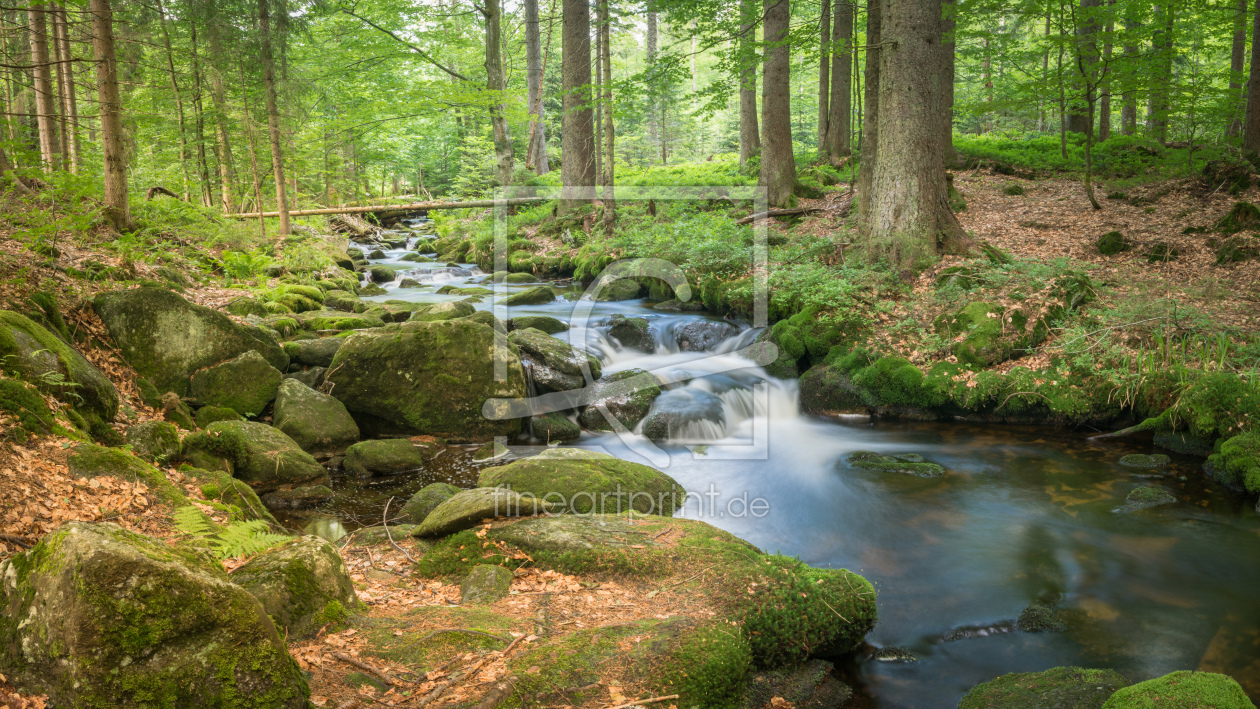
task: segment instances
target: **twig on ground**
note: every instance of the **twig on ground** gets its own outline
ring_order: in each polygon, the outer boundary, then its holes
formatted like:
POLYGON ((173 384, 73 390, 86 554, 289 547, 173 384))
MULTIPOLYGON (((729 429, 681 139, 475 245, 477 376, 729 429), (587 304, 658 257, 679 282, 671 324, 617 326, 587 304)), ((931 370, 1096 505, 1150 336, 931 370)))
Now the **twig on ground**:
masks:
POLYGON ((371 673, 379 677, 387 684, 393 686, 403 686, 401 682, 385 672, 369 664, 342 652, 333 652, 332 655, 337 659, 371 673))
POLYGON ((395 497, 391 496, 386 504, 382 519, 382 524, 384 527, 387 534, 387 537, 393 547, 403 554, 407 558, 410 563, 415 564, 415 560, 411 557, 408 552, 398 545, 392 538, 392 534, 389 529, 387 518, 389 507, 395 497))
POLYGON ((607 709, 627 709, 627 708, 650 703, 655 703, 679 698, 680 695, 676 694, 650 698, 648 699, 636 700, 611 707, 607 709))

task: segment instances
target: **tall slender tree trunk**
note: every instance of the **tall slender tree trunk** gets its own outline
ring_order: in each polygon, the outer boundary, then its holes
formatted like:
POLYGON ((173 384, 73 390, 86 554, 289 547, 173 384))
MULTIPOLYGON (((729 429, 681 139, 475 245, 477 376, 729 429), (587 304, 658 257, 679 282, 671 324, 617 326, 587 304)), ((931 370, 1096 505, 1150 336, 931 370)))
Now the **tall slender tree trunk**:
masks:
POLYGON ((41 159, 46 170, 53 170, 60 166, 60 145, 48 41, 46 5, 42 2, 34 2, 27 9, 34 93, 41 159))
POLYGON ((596 182, 595 165, 595 141, 590 91, 591 82, 590 20, 588 0, 563 0, 562 33, 562 74, 564 125, 562 133, 562 183, 569 192, 568 199, 561 202, 562 207, 575 206, 571 200, 589 200, 593 198, 593 188, 596 182))
POLYGON ((1108 10, 1103 49, 1103 76, 1100 84, 1098 134, 1098 142, 1103 142, 1109 139, 1111 131, 1111 66, 1113 50, 1113 39, 1115 27, 1114 20, 1114 10, 1115 0, 1108 0, 1108 10))
POLYGON ((98 100, 101 119, 101 140, 104 165, 104 186, 105 216, 119 231, 130 231, 133 227, 130 213, 121 114, 121 103, 117 80, 117 69, 112 28, 112 11, 109 0, 89 0, 92 19, 94 56, 97 73, 98 100))
POLYGON ((501 57, 501 37, 500 24, 502 14, 500 0, 485 0, 484 11, 486 22, 486 52, 485 67, 487 74, 487 88, 495 94, 490 112, 494 144, 497 160, 497 168, 500 185, 505 187, 511 184, 514 166, 514 155, 503 104, 503 93, 506 89, 506 79, 501 57))
MULTIPOLYGON (((538 7, 538 0, 524 0, 527 79, 528 93, 527 106, 531 116, 529 145, 526 164, 527 168, 535 169, 538 175, 549 173, 549 168, 546 152, 545 124, 543 120, 542 102, 543 80, 545 65, 541 49, 538 7)), ((549 54, 551 32, 549 23, 548 36, 548 52, 549 54)))
POLYGON ((1092 117, 1088 107, 1096 100, 1089 88, 1095 85, 1094 75, 1098 54, 1096 46, 1100 25, 1098 21, 1097 10, 1102 4, 1102 0, 1080 0, 1080 20, 1076 29, 1076 39, 1074 55, 1079 58, 1079 65, 1085 74, 1081 78, 1082 83, 1086 88, 1084 92, 1072 99, 1069 105, 1068 130, 1074 133, 1083 134, 1092 128, 1092 117))
POLYGON ((1242 119, 1245 112, 1246 100, 1243 90, 1245 53, 1247 40, 1246 22, 1248 9, 1248 0, 1237 0, 1235 8, 1231 56, 1231 68, 1229 90, 1232 101, 1236 108, 1226 127, 1226 136, 1235 137, 1240 135, 1242 128, 1242 119))
MULTIPOLYGON (((1133 80, 1131 76, 1125 76, 1123 90, 1121 94, 1122 101, 1121 112, 1121 131, 1124 136, 1131 136, 1137 133, 1137 118, 1138 112, 1136 91, 1133 86, 1133 80)), ((1123 49, 1124 60, 1128 66, 1134 64, 1138 57, 1139 49, 1132 39, 1133 35, 1139 26, 1139 20, 1135 3, 1125 3, 1124 8, 1124 26, 1126 37, 1126 43, 1123 49)))
POLYGON ((851 97, 852 93, 852 74, 853 54, 852 49, 854 16, 852 0, 834 0, 832 41, 835 48, 831 58, 830 98, 828 104, 826 143, 826 156, 833 165, 839 164, 840 159, 851 154, 850 140, 852 117, 851 97))
POLYGON ((595 1, 596 20, 593 59, 593 81, 594 137, 596 148, 594 153, 595 159, 595 170, 598 184, 603 185, 603 152, 602 148, 603 130, 602 50, 603 33, 600 26, 601 20, 599 0, 595 1))
POLYGON ((755 47, 757 18, 758 14, 752 0, 740 0, 741 23, 738 43, 739 51, 738 69, 739 73, 740 141, 740 167, 744 167, 748 160, 760 152, 760 142, 758 122, 756 90, 758 58, 755 47))
MULTIPOLYGON (((222 207, 225 213, 235 212, 234 192, 237 181, 228 125, 228 113, 225 82, 222 74, 213 64, 209 70, 210 91, 214 115, 216 141, 219 158, 218 173, 220 181, 222 207)), ((209 36, 211 55, 217 61, 221 61, 222 56, 218 48, 213 27, 209 36)))
POLYGON ((276 86, 270 33, 269 0, 258 0, 261 51, 267 106, 269 136, 275 180, 276 197, 279 216, 279 234, 286 237, 291 231, 286 191, 276 86))
POLYGON ((972 245, 949 206, 941 130, 942 83, 940 67, 943 62, 941 0, 880 0, 882 18, 878 107, 878 146, 870 190, 870 209, 864 225, 876 250, 898 265, 913 265, 939 253, 967 253, 972 245))
MULTIPOLYGON (((647 69, 651 69, 655 63, 658 46, 658 18, 652 0, 647 0, 647 13, 645 39, 645 48, 647 69)), ((657 109, 653 90, 649 91, 647 114, 648 118, 649 145, 656 146, 658 139, 657 109)))
POLYGON ((1243 136, 1243 150, 1253 155, 1260 154, 1260 0, 1256 0, 1256 9, 1253 22, 1251 55, 1249 77, 1247 88, 1247 100, 1243 136))
POLYGON ((603 97, 603 150, 604 154, 602 183, 606 188, 603 195, 604 209, 604 220, 607 231, 611 232, 614 219, 615 204, 613 190, 615 182, 615 131, 614 126, 610 39, 611 35, 610 26, 611 21, 609 0, 600 0, 600 14, 601 54, 603 97))
POLYGON ((196 142, 196 150, 199 181, 202 205, 207 208, 211 208, 214 204, 212 184, 207 159, 204 125, 204 114, 202 96, 202 82, 200 62, 198 54, 196 23, 190 20, 189 24, 190 28, 191 53, 193 76, 193 90, 192 101, 194 116, 194 138, 196 142))
POLYGON ((185 114, 175 68, 173 62, 173 53, 167 21, 162 0, 156 0, 165 51, 165 56, 168 74, 175 102, 180 148, 179 157, 183 180, 181 192, 185 200, 190 199, 190 187, 191 181, 188 166, 188 156, 187 135, 185 114))
POLYGON ((1157 5, 1156 19, 1164 22, 1162 27, 1157 28, 1152 39, 1152 44, 1156 57, 1157 70, 1153 72, 1154 78, 1149 107, 1148 126, 1155 140, 1162 144, 1167 141, 1171 104, 1171 91, 1174 44, 1173 30, 1176 7, 1174 3, 1170 1, 1163 6, 1162 18, 1157 5))
POLYGON ((822 0, 821 5, 820 28, 820 60, 818 78, 817 154, 820 159, 828 158, 827 138, 828 132, 829 113, 831 66, 833 53, 832 49, 831 0, 822 0))
POLYGON ((946 167, 953 165, 957 159, 952 140, 953 132, 954 87, 956 68, 956 49, 955 36, 958 7, 955 0, 943 0, 942 5, 943 12, 942 21, 942 50, 943 58, 940 75, 942 98, 941 124, 942 136, 942 159, 946 167))
POLYGON ((879 147, 878 135, 879 129, 878 115, 880 72, 880 54, 882 50, 882 0, 872 0, 867 4, 866 55, 864 71, 864 91, 863 128, 861 136, 861 150, 856 197, 859 217, 865 220, 870 215, 873 201, 872 196, 873 180, 879 147))
POLYGON ((69 171, 71 165, 69 145, 69 114, 67 102, 67 88, 66 71, 68 57, 63 54, 63 45, 61 39, 64 28, 61 23, 59 9, 55 3, 49 6, 47 20, 51 30, 52 56, 54 61, 56 97, 54 101, 58 115, 57 120, 58 143, 61 147, 59 168, 69 171))
MULTIPOLYGON (((1047 12, 1045 20, 1044 33, 1044 37, 1047 38, 1047 45, 1043 55, 1042 80, 1043 86, 1049 85, 1049 65, 1050 49, 1048 43, 1048 39, 1050 36, 1052 17, 1052 12, 1047 12)), ((1039 98, 1039 110, 1038 131, 1046 131, 1048 124, 1048 112, 1046 109, 1046 102, 1044 98, 1039 98)))
POLYGON ((71 172, 77 173, 81 167, 81 143, 78 132, 79 116, 77 108, 77 94, 75 82, 73 58, 69 36, 68 16, 63 5, 56 12, 60 30, 58 39, 61 50, 61 55, 66 62, 64 66, 65 85, 62 95, 62 110, 67 126, 67 135, 63 144, 67 156, 66 161, 71 172))
POLYGON ((249 152, 252 175, 253 197, 259 217, 260 238, 266 239, 265 219, 261 216, 264 211, 261 195, 261 180, 257 157, 257 151, 254 133, 254 126, 248 102, 248 90, 244 80, 244 72, 242 68, 242 90, 243 112, 246 134, 249 145, 249 152))
POLYGON ((762 85, 762 151, 760 184, 767 188, 769 205, 773 207, 785 207, 792 200, 796 179, 791 132, 790 51, 788 36, 791 15, 790 0, 764 0, 764 39, 765 43, 762 85))

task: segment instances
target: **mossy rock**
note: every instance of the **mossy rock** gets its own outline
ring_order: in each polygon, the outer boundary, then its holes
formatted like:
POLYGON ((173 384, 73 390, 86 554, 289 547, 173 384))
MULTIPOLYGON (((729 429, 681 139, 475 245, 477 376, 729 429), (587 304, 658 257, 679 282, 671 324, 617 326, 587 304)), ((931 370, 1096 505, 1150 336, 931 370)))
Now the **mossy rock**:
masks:
POLYGON ((1260 493, 1260 433, 1247 433, 1232 437, 1221 443, 1219 451, 1209 457, 1208 462, 1212 467, 1217 480, 1233 488, 1245 490, 1252 494, 1260 493))
POLYGON ((1023 186, 1017 183, 1006 186, 1003 190, 1003 194, 1010 196, 1021 196, 1025 194, 1025 190, 1023 186))
POLYGON ((261 500, 268 509, 275 510, 297 510, 314 509, 332 500, 336 496, 332 489, 324 485, 307 485, 286 489, 279 489, 262 495, 261 500))
POLYGON ((1229 212, 1220 218, 1213 227, 1214 230, 1225 234, 1233 234, 1240 231, 1260 229, 1260 209, 1248 202, 1241 201, 1235 203, 1229 212))
POLYGON ((303 329, 314 331, 343 331, 382 327, 386 321, 387 310, 375 308, 369 308, 362 313, 354 314, 343 313, 339 311, 319 310, 300 314, 297 317, 303 329))
POLYGON ((164 463, 177 457, 180 451, 180 441, 177 426, 164 421, 146 421, 134 425, 128 428, 125 435, 126 442, 138 456, 152 462, 164 463))
POLYGON ((258 600, 238 584, 230 583, 217 561, 183 544, 177 547, 111 525, 73 522, 44 537, 34 549, 0 563, 0 663, 11 683, 29 692, 46 695, 58 706, 81 708, 112 706, 152 707, 305 709, 309 692, 305 679, 258 600))
POLYGON ((341 401, 316 391, 294 379, 284 379, 278 390, 273 413, 273 425, 287 435, 304 450, 312 454, 329 455, 343 451, 359 440, 359 428, 341 401))
POLYGON ((959 709, 1100 709, 1115 691, 1129 685, 1129 681, 1113 670, 1072 667, 1058 667, 1041 672, 1007 674, 972 688, 959 704, 959 709))
POLYGON ((530 431, 533 437, 548 444, 560 442, 565 443, 577 441, 581 436, 581 427, 557 411, 544 414, 531 417, 529 423, 530 431))
POLYGON ((461 585, 461 604, 483 605, 492 603, 507 596, 513 576, 512 572, 500 566, 485 564, 474 567, 465 578, 461 585))
POLYGON ((327 471, 308 453, 282 431, 260 423, 248 422, 222 421, 210 425, 203 433, 190 435, 184 439, 182 456, 198 467, 216 468, 212 461, 210 465, 201 464, 206 458, 226 460, 232 474, 259 492, 268 492, 285 485, 327 484, 328 478, 327 471))
POLYGON ((617 278, 613 276, 603 276, 604 280, 595 286, 598 290, 595 296, 595 300, 601 302, 623 301, 639 298, 643 289, 639 282, 631 278, 617 278))
POLYGON ((548 316, 518 316, 508 320, 507 324, 508 330, 523 330, 533 328, 550 335, 569 330, 568 324, 556 318, 548 316))
POLYGON ((265 317, 270 314, 263 302, 251 297, 241 297, 229 302, 224 308, 229 313, 241 317, 254 316, 261 317, 265 317))
POLYGON ((800 405, 803 412, 818 415, 836 416, 851 415, 868 415, 869 411, 860 390, 846 373, 830 365, 819 365, 810 368, 800 379, 799 388, 800 405))
POLYGON ((275 527, 280 527, 278 522, 263 503, 255 491, 242 481, 236 480, 225 470, 209 470, 181 464, 180 472, 197 483, 202 494, 206 499, 235 507, 241 520, 260 519, 275 527))
POLYGON ((953 286, 965 291, 972 290, 981 284, 982 280, 970 266, 952 266, 941 270, 936 276, 935 281, 937 289, 949 286, 953 286))
POLYGON ((646 686, 653 696, 678 695, 677 705, 707 709, 727 709, 738 704, 751 663, 751 655, 747 640, 720 621, 700 621, 683 618, 649 619, 613 626, 580 630, 554 641, 527 648, 509 660, 509 668, 518 678, 513 691, 528 703, 582 705, 604 695, 607 690, 599 684, 605 677, 604 665, 613 660, 623 673, 623 680, 646 686), (533 667, 542 668, 541 672, 530 672, 533 667))
POLYGON ((849 454, 847 461, 851 466, 874 471, 896 473, 925 478, 934 478, 943 476, 946 472, 944 468, 938 464, 926 461, 919 454, 897 454, 889 455, 865 451, 860 451, 849 454))
POLYGON ((1159 415, 1139 424, 1139 430, 1178 430, 1204 440, 1224 439, 1238 434, 1238 421, 1260 421, 1260 391, 1235 374, 1226 372, 1218 372, 1197 376, 1169 408, 1159 415))
POLYGON ((503 333, 507 333, 508 329, 505 324, 496 317, 489 311, 477 311, 471 315, 460 319, 471 321, 493 328, 496 332, 503 333))
POLYGON ((484 519, 538 514, 555 510, 555 505, 523 496, 510 490, 482 487, 460 492, 440 504, 429 513, 413 532, 415 537, 431 537, 444 536, 474 527, 484 519))
POLYGON ((169 481, 164 474, 140 458, 123 450, 83 442, 74 448, 68 460, 69 471, 74 477, 91 478, 99 476, 109 476, 128 483, 142 482, 164 503, 178 505, 186 503, 186 497, 181 489, 169 481))
POLYGON ((962 340, 954 343, 952 350, 960 363, 983 369, 1029 353, 1046 339, 1050 328, 1044 317, 1031 322, 1023 309, 1007 309, 998 305, 981 301, 968 304, 951 316, 940 316, 933 322, 938 335, 954 338, 963 336, 962 340))
POLYGON ((111 422, 117 413, 120 398, 114 385, 81 354, 58 336, 26 317, 12 311, 0 310, 0 371, 25 380, 84 414, 88 414, 103 422, 111 422))
POLYGON ((1119 460, 1120 464, 1128 467, 1141 468, 1158 468, 1167 466, 1170 462, 1170 458, 1166 455, 1160 454, 1130 454, 1124 456, 1119 460))
POLYGON ((230 578, 257 598, 278 628, 286 637, 298 639, 313 636, 320 628, 324 610, 331 603, 336 602, 344 609, 354 609, 358 604, 356 593, 343 558, 336 547, 324 539, 308 535, 256 555, 245 564, 233 571, 230 578))
POLYGON ((1260 257, 1260 242, 1254 237, 1236 235, 1228 238, 1217 244, 1215 248, 1216 260, 1216 265, 1223 266, 1232 263, 1241 262, 1260 257))
POLYGON ((1256 709, 1239 684, 1229 676, 1207 672, 1179 671, 1119 689, 1102 705, 1103 709, 1219 709, 1256 709))
POLYGON ((190 377, 196 370, 223 362, 251 350, 257 351, 273 367, 281 371, 287 369, 288 359, 272 334, 262 329, 236 323, 223 313, 190 303, 168 290, 153 287, 100 293, 95 299, 94 307, 126 360, 138 374, 147 378, 161 391, 172 391, 182 396, 188 394, 190 377))
POLYGON ((517 306, 546 304, 555 301, 555 294, 551 287, 546 285, 539 285, 509 296, 503 299, 501 303, 508 306, 517 306))
POLYGON ((1064 632, 1067 628, 1067 623, 1062 619, 1063 613, 1053 606, 1045 603, 1038 602, 1030 605, 1023 609, 1016 621, 1015 627, 1022 632, 1064 632))
POLYGON ((245 421, 244 417, 232 408, 211 405, 199 408, 196 413, 196 426, 204 429, 214 423, 221 421, 245 421))
POLYGON ((650 354, 655 352, 655 339, 652 334, 647 320, 643 318, 630 318, 617 314, 610 317, 608 335, 612 337, 624 347, 638 350, 650 354))
POLYGON ((351 446, 346 451, 343 467, 346 472, 361 479, 369 479, 374 476, 383 475, 393 475, 422 470, 426 461, 422 450, 406 439, 364 440, 351 446))
POLYGON ((1154 486, 1139 486, 1131 491, 1126 497, 1126 504, 1120 511, 1129 512, 1176 503, 1177 499, 1173 494, 1161 488, 1154 486))
POLYGON ((522 363, 530 370, 533 383, 543 391, 565 391, 579 389, 586 385, 588 376, 582 372, 584 366, 591 379, 599 379, 602 372, 597 358, 539 330, 530 328, 515 330, 508 335, 508 342, 517 347, 521 353, 522 363))
POLYGON ((202 369, 193 374, 189 392, 199 405, 206 406, 219 406, 232 409, 247 417, 258 415, 274 400, 283 376, 281 372, 272 366, 256 351, 248 351, 229 361, 202 369))
POLYGON ((441 482, 436 482, 426 486, 414 494, 402 508, 402 514, 414 524, 420 524, 435 509, 444 502, 460 492, 460 488, 450 484, 441 482))
POLYGON ((492 290, 480 287, 461 287, 448 284, 436 289, 435 294, 440 295, 458 295, 467 296, 490 295, 495 294, 492 290))
POLYGON ((1191 455, 1205 458, 1213 454, 1213 440, 1196 437, 1183 432, 1169 431, 1157 431, 1153 436, 1153 445, 1186 455, 1191 455))
POLYGON ((12 439, 18 443, 23 443, 29 435, 66 431, 57 421, 47 403, 37 390, 21 381, 0 378, 0 412, 7 414, 13 424, 8 432, 12 439))
POLYGON ((402 332, 381 334, 357 333, 349 337, 338 352, 328 375, 335 396, 343 402, 365 433, 429 434, 464 439, 483 439, 519 433, 519 419, 490 420, 483 413, 483 405, 491 398, 517 399, 526 395, 525 376, 516 347, 496 345, 493 328, 465 320, 427 323, 406 323, 402 332), (506 381, 495 381, 495 357, 505 362, 506 381))
POLYGON ((590 388, 586 397, 589 402, 577 418, 583 428, 593 431, 610 431, 614 428, 604 415, 600 408, 605 410, 626 429, 631 430, 649 413, 654 402, 662 393, 659 379, 643 369, 628 369, 605 375, 590 388))
POLYGON ((350 313, 357 313, 362 312, 368 308, 368 305, 355 294, 348 291, 334 290, 330 290, 325 295, 324 306, 329 309, 350 313))
POLYGON ((705 390, 687 387, 663 392, 653 403, 651 411, 642 421, 641 430, 643 435, 654 441, 685 438, 694 434, 697 427, 706 438, 709 432, 705 425, 720 427, 726 425, 724 401, 718 396, 705 390))
POLYGON ((511 450, 497 440, 487 442, 474 451, 473 458, 474 462, 484 462, 501 458, 507 456, 511 450))
POLYGON ((1100 253, 1104 255, 1112 255, 1131 250, 1133 245, 1121 232, 1115 231, 1111 231, 1102 235, 1096 242, 1095 246, 1100 253))
POLYGON ((412 252, 414 253, 407 253, 400 257, 398 261, 409 262, 417 262, 429 260, 419 254, 412 252))
POLYGON ((168 392, 162 396, 163 419, 184 430, 192 431, 198 428, 191 408, 173 392, 168 392))
POLYGON ((484 487, 505 487, 521 494, 534 496, 548 502, 555 502, 562 511, 580 514, 607 514, 634 510, 641 513, 671 516, 682 503, 686 495, 685 489, 669 476, 648 466, 619 459, 608 454, 571 448, 557 448, 501 466, 484 469, 479 475, 478 485, 484 487))
POLYGON ((331 364, 344 339, 337 337, 329 337, 325 338, 300 340, 284 343, 284 349, 290 358, 291 365, 327 367, 331 364))

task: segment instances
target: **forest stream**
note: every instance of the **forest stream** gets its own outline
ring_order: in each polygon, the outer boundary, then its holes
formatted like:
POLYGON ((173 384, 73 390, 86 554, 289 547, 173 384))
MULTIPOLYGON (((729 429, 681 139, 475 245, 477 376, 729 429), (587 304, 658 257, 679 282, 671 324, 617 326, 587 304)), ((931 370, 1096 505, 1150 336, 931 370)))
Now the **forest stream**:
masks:
MULTIPOLYGON (((1136 682, 1185 667, 1230 674, 1255 698, 1260 697, 1260 614, 1252 591, 1260 582, 1260 521, 1244 498, 1205 478, 1195 457, 1173 455, 1170 466, 1138 470, 1118 463, 1125 454, 1153 452, 1133 442, 1089 441, 1087 432, 1037 427, 826 419, 799 414, 796 380, 778 380, 736 353, 757 334, 745 325, 696 313, 662 312, 647 300, 596 303, 587 329, 576 323, 556 336, 599 357, 605 375, 634 367, 682 379, 665 397, 696 410, 699 418, 658 447, 642 435, 584 434, 575 445, 658 467, 695 494, 676 515, 708 522, 771 552, 796 556, 813 566, 851 569, 869 579, 878 590, 880 617, 865 649, 840 667, 871 707, 953 707, 970 687, 998 675, 1064 665, 1113 668, 1136 682), (927 478, 861 469, 846 462, 853 451, 920 455, 948 470, 944 477, 927 478), (657 350, 651 354, 624 347, 607 335, 603 323, 614 314, 648 318, 657 350), (1178 503, 1129 512, 1124 497, 1138 485, 1156 485, 1176 495, 1178 503), (698 321, 717 343, 705 351, 679 351, 678 329, 698 321), (1048 629, 1034 630, 1017 621, 1029 606, 1049 613, 1048 629)), ((435 480, 475 487, 478 469, 501 461, 473 462, 473 446, 450 446, 422 473, 379 479, 369 486, 336 477, 334 502, 288 521, 334 540, 356 526, 379 523, 387 500, 401 501, 435 480)), ((466 296, 433 294, 433 285, 475 286, 489 279, 474 266, 402 262, 403 248, 372 261, 405 269, 377 300, 446 301, 466 296), (404 277, 423 283, 421 288, 398 288, 404 277)), ((548 315, 568 322, 575 302, 563 299, 546 305, 513 307, 511 316, 548 315)), ((540 441, 508 441, 512 456, 530 455, 540 441)), ((510 293, 531 287, 508 285, 510 293)))

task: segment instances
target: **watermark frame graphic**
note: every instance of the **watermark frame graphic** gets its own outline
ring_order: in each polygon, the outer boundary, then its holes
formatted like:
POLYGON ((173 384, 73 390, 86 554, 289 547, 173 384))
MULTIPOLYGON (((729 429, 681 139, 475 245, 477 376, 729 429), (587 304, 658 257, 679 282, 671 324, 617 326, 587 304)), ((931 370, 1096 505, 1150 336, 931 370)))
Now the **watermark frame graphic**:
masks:
MULTIPOLYGON (((629 202, 693 202, 697 201, 752 202, 754 215, 768 212, 768 189, 760 186, 722 185, 687 187, 508 187, 495 190, 493 214, 493 259, 495 272, 508 271, 507 208, 510 200, 527 199, 548 200, 601 201, 607 206, 629 202)), ((604 385, 600 391, 584 357, 578 362, 585 385, 578 389, 512 399, 502 398, 486 400, 482 414, 489 419, 522 418, 594 404, 624 445, 659 468, 669 465, 670 455, 645 438, 634 434, 598 400, 647 388, 685 382, 694 376, 675 373, 669 367, 604 385)), ((570 333, 581 332, 584 340, 569 343, 580 352, 588 351, 592 317, 598 293, 618 279, 650 277, 669 283, 679 301, 691 301, 694 294, 680 266, 661 259, 640 258, 615 261, 604 269, 574 306, 570 319, 570 333)), ((754 219, 750 270, 752 278, 752 328, 765 328, 768 324, 768 217, 754 219)), ((712 441, 670 441, 676 444, 705 444, 705 456, 712 460, 768 459, 768 421, 762 416, 754 416, 751 444, 716 444, 712 441)), ((762 340, 737 351, 698 357, 692 362, 734 355, 762 367, 776 360, 779 353, 775 344, 762 340)), ((509 360, 506 333, 495 331, 494 374, 495 382, 507 382, 509 360)), ((509 292, 505 279, 491 284, 494 300, 491 312, 499 321, 507 321, 508 307, 504 302, 509 292)), ((753 386, 753 395, 768 416, 769 385, 763 381, 753 386)), ((744 364, 705 372, 709 375, 748 367, 744 364)), ((593 229, 602 228, 602 222, 595 222, 593 229)))

